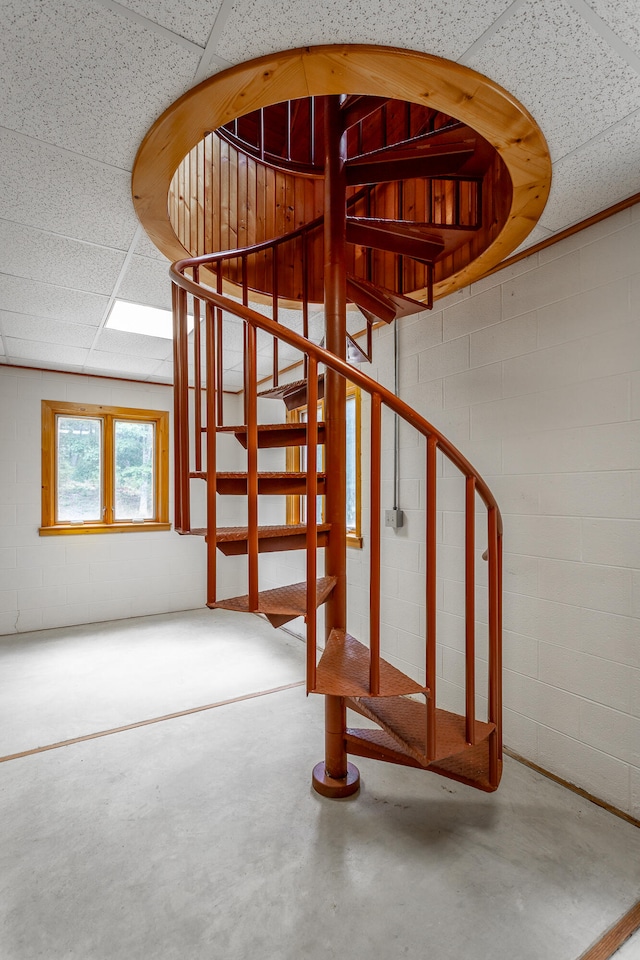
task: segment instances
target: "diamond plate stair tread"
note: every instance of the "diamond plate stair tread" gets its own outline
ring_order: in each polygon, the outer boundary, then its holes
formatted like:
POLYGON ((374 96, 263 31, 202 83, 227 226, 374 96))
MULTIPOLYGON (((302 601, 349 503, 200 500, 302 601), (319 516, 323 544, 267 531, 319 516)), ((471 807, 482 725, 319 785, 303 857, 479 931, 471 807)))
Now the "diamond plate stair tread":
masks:
POLYGON ((428 767, 429 771, 488 792, 496 791, 500 778, 499 773, 496 782, 492 782, 490 776, 490 761, 489 757, 490 745, 490 739, 486 739, 471 747, 467 747, 463 753, 433 763, 428 767))
MULTIPOLYGON (((276 386, 261 392, 257 395, 261 398, 280 399, 284 401, 287 408, 289 410, 305 405, 307 401, 307 379, 303 379, 276 386)), ((318 400, 324 399, 324 375, 318 376, 318 400)))
MULTIPOLYGON (((377 724, 394 739, 398 744, 412 756, 426 766, 426 704, 405 697, 381 698, 360 697, 352 699, 350 706, 377 724)), ((456 756, 469 748, 465 736, 465 720, 462 716, 440 709, 436 709, 436 752, 431 764, 456 756)), ((493 724, 475 720, 476 743, 487 739, 495 728, 493 724)))
MULTIPOLYGON (((315 688, 312 692, 343 697, 369 696, 371 693, 369 685, 369 649, 355 638, 338 630, 332 630, 317 668, 315 688)), ((410 678, 382 659, 380 665, 380 689, 376 696, 385 697, 399 696, 404 694, 425 692, 426 688, 410 678)))
MULTIPOLYGON (((303 582, 260 592, 258 596, 258 606, 253 612, 250 608, 248 595, 217 601, 215 607, 240 612, 252 612, 263 613, 267 615, 277 615, 284 614, 294 616, 306 616, 307 583, 303 582)), ((318 579, 316 583, 316 605, 320 606, 328 597, 337 581, 336 577, 324 577, 318 579)))
MULTIPOLYGON (((306 534, 307 528, 305 524, 294 524, 290 525, 258 526, 258 539, 264 539, 284 537, 293 537, 306 534)), ((249 527, 218 527, 216 533, 216 542, 220 543, 232 541, 242 541, 248 539, 248 533, 249 527)), ((328 532, 332 526, 327 523, 317 525, 317 532, 328 532)))
POLYGON ((427 767, 402 748, 396 740, 383 730, 367 728, 348 728, 346 732, 347 753, 426 770, 488 792, 495 791, 496 785, 491 782, 489 775, 489 740, 484 740, 472 747, 467 746, 462 754, 439 761, 433 762, 427 767))
POLYGON ((349 754, 368 757, 374 759, 425 769, 424 764, 415 759, 412 755, 403 749, 397 741, 384 731, 378 728, 354 728, 348 727, 346 731, 346 747, 349 754))
MULTIPOLYGON (((267 495, 282 492, 293 495, 297 494, 304 495, 306 491, 306 473, 298 472, 259 472, 258 476, 258 493, 267 495)), ((216 482, 217 492, 223 495, 244 495, 247 491, 247 473, 239 472, 218 472, 216 476, 216 482)), ((318 490, 323 490, 326 477, 326 473, 318 473, 318 490)))
MULTIPOLYGON (((262 448, 286 446, 298 446, 306 444, 307 424, 303 422, 288 422, 290 423, 258 424, 258 447, 262 448)), ((234 426, 221 426, 217 428, 217 432, 233 433, 243 447, 247 448, 247 425, 236 425, 234 426)), ((318 443, 324 443, 325 423, 318 421, 318 443)))

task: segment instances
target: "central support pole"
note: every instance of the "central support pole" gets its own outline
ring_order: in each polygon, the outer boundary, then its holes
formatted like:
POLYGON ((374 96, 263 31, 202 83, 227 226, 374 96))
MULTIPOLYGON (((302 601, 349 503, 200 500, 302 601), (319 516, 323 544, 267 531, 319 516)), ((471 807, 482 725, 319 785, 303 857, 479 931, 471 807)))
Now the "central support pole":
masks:
MULTIPOLYGON (((341 359, 346 359, 346 274, 345 255, 346 233, 346 138, 339 96, 326 96, 325 101, 324 135, 325 149, 324 195, 324 296, 326 349, 341 359)), ((328 368, 325 373, 325 432, 326 484, 325 521, 331 524, 328 546, 325 550, 325 574, 338 580, 325 606, 326 639, 333 629, 346 630, 346 383, 343 377, 328 368)), ((346 712, 344 698, 326 695, 325 700, 325 760, 314 767, 312 782, 315 790, 325 796, 335 798, 349 796, 359 790, 359 772, 353 764, 348 763, 345 746, 346 712)))

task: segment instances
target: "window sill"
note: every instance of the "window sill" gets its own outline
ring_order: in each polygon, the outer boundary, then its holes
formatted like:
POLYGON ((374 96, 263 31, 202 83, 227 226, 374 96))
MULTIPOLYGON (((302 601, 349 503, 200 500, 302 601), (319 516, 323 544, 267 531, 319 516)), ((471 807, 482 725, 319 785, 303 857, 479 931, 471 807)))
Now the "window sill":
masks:
POLYGON ((39 535, 43 536, 122 533, 159 531, 167 531, 172 529, 171 523, 151 521, 141 522, 123 522, 110 524, 94 523, 60 524, 49 526, 43 526, 39 528, 39 535))
POLYGON ((347 547, 359 549, 362 549, 363 543, 363 539, 361 536, 357 536, 353 534, 347 534, 347 547))

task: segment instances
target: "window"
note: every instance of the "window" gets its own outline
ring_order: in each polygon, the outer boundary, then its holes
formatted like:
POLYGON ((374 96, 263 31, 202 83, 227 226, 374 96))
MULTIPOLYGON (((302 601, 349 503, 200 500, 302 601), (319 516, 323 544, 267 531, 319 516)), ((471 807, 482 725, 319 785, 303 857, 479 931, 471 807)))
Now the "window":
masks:
MULTIPOLYGON (((361 526, 361 497, 360 493, 361 479, 361 428, 360 389, 348 383, 346 402, 346 485, 347 505, 346 510, 347 544, 354 547, 362 547, 361 526)), ((287 523, 292 524, 305 522, 305 496, 289 496, 287 500, 287 523)), ((306 470, 306 447, 294 448, 287 449, 287 471, 294 472, 306 470)), ((307 408, 304 406, 290 412, 288 419, 304 423, 307 419, 307 408)), ((319 446, 318 451, 318 470, 324 470, 324 446, 319 446)), ((318 497, 318 521, 322 522, 324 507, 324 497, 318 497)), ((318 401, 318 420, 324 419, 324 401, 318 401)))
POLYGON ((154 411, 44 400, 42 404, 42 518, 41 535, 127 532, 135 530, 170 529, 168 518, 168 412, 154 411))

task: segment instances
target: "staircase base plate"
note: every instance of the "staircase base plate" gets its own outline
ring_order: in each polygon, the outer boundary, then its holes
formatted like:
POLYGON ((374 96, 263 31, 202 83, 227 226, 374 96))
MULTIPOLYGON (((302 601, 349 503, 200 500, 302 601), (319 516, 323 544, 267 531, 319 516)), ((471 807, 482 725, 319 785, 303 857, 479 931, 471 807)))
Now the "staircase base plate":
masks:
POLYGON ((360 776, 358 768, 348 761, 347 768, 347 776, 342 779, 334 779, 327 774, 324 761, 320 761, 314 768, 312 775, 312 784, 315 791, 325 797, 332 799, 342 799, 353 795, 359 791, 360 785, 360 776))

